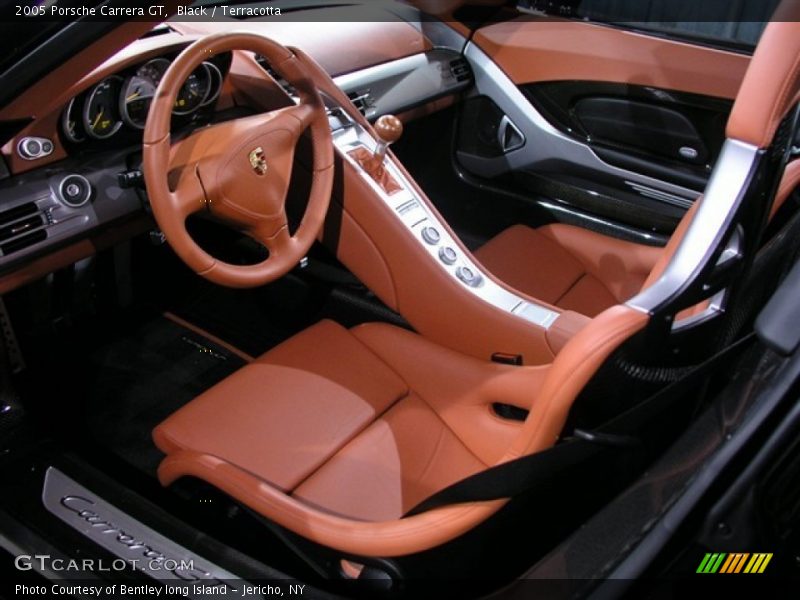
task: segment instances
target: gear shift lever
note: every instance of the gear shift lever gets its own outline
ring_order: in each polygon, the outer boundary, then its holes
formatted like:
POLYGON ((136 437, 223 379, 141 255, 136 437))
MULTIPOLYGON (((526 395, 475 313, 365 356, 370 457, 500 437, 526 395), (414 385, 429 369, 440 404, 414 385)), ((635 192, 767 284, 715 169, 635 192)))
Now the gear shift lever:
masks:
POLYGON ((395 115, 384 115, 379 118, 374 125, 374 129, 379 138, 379 142, 374 153, 375 165, 382 166, 388 147, 399 139, 403 132, 403 123, 395 115))
POLYGON ((403 128, 402 121, 393 115, 384 115, 378 119, 374 125, 374 130, 378 137, 378 143, 373 154, 363 147, 353 150, 349 154, 374 181, 389 195, 399 191, 401 187, 384 167, 384 161, 388 147, 402 136, 403 128))

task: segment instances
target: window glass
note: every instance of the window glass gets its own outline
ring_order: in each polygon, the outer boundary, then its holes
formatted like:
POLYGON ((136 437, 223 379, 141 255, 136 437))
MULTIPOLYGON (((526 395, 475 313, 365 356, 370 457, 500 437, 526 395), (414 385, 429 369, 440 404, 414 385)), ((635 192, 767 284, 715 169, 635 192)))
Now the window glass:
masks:
POLYGON ((765 26, 780 0, 676 0, 574 0, 562 2, 535 0, 521 0, 519 6, 524 10, 564 16, 617 25, 634 29, 660 33, 693 41, 750 49, 756 45, 765 26))

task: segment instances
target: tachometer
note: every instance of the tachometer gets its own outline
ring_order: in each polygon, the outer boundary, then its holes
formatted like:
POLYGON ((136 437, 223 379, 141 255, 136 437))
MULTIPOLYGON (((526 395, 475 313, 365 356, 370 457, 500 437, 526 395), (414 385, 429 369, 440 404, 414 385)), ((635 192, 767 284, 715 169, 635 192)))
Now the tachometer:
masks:
POLYGON ((171 63, 167 59, 159 58, 150 61, 140 67, 135 74, 127 79, 123 86, 119 102, 120 112, 123 120, 130 126, 141 129, 145 127, 147 117, 151 103, 161 79, 171 63))
POLYGON ((118 76, 112 76, 102 81, 91 90, 85 102, 83 113, 83 125, 88 135, 97 139, 105 139, 117 132, 122 125, 118 105, 118 99, 122 83, 122 78, 118 76))

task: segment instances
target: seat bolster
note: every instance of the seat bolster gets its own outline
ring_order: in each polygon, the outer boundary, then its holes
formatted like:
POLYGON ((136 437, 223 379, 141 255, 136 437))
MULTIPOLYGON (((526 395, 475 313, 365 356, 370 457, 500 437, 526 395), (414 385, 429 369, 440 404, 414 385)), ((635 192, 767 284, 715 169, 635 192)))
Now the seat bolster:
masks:
POLYGON ((601 283, 619 303, 626 301, 639 292, 648 276, 663 252, 663 248, 648 246, 614 238, 584 228, 561 224, 544 225, 537 229, 539 233, 558 244, 580 263, 587 273, 591 275, 601 283))
POLYGON ((625 341, 644 328, 649 320, 649 315, 624 305, 616 305, 601 313, 571 339, 557 356, 547 372, 522 431, 503 460, 509 460, 527 454, 538 452, 555 444, 566 422, 569 411, 579 394, 609 356, 625 341))
POLYGON ((410 389, 427 403, 471 452, 486 464, 493 464, 502 456, 521 430, 521 423, 498 418, 492 409, 492 403, 498 402, 529 409, 550 366, 529 366, 517 367, 479 360, 432 343, 413 333, 384 324, 370 323, 352 329, 353 335, 390 365, 407 383, 410 389))

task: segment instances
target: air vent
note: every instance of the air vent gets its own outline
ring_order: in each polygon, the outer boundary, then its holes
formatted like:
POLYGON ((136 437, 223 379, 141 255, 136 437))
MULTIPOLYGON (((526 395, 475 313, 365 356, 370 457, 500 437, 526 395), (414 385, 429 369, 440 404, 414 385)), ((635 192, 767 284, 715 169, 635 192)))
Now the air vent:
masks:
POLYGON ((289 96, 296 96, 298 91, 290 84, 280 75, 274 70, 264 56, 256 54, 255 57, 256 61, 281 87, 289 96))
POLYGON ((32 202, 23 204, 13 208, 0 212, 0 226, 17 220, 21 218, 38 212, 38 209, 35 203, 32 202))
POLYGON ((47 239, 47 234, 43 229, 35 232, 12 240, 6 243, 0 244, 0 250, 3 256, 7 256, 28 247, 47 239))
POLYGON ((369 90, 365 90, 363 91, 356 91, 348 93, 348 97, 355 106, 362 114, 366 116, 368 110, 374 105, 369 90))
POLYGON ((155 27, 141 37, 143 39, 164 35, 175 31, 168 24, 162 24, 155 27))
POLYGON ((472 73, 469 64, 465 58, 461 57, 453 60, 450 63, 450 71, 458 82, 472 81, 472 73))
POLYGON ((43 219, 40 215, 36 215, 0 228, 0 242, 3 242, 17 236, 36 229, 40 227, 45 223, 43 219))
POLYGON ((16 207, 0 212, 0 251, 4 257, 28 247, 39 242, 43 241, 47 238, 47 234, 43 228, 48 224, 45 217, 39 210, 35 203, 27 203, 16 207))

